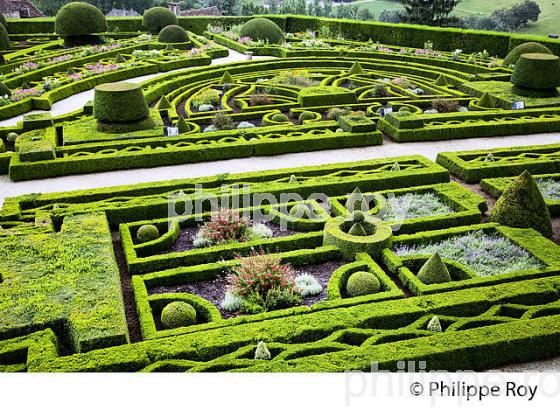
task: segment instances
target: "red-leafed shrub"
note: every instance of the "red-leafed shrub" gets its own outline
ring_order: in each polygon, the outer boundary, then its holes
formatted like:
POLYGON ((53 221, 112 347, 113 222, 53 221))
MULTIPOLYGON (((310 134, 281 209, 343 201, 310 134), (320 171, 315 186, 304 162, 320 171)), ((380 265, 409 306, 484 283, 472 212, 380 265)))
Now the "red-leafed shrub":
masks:
POLYGON ((211 220, 205 223, 200 229, 198 235, 210 244, 216 244, 224 242, 233 241, 243 242, 248 240, 250 236, 250 220, 241 216, 238 212, 233 211, 230 209, 221 209, 211 214, 211 220))

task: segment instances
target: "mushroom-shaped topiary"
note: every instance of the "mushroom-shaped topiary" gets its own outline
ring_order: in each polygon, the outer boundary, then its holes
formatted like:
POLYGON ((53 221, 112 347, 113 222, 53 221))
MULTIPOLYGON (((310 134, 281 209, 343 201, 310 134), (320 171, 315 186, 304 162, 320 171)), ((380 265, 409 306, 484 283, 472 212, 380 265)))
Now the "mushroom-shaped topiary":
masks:
POLYGON ((163 308, 161 315, 161 320, 162 326, 166 329, 172 329, 196 324, 197 318, 196 310, 189 303, 178 301, 170 303, 163 308))
POLYGON ((100 85, 95 88, 94 101, 94 116, 98 121, 98 129, 103 132, 115 133, 128 131, 130 132, 153 128, 155 124, 150 116, 149 109, 140 85, 136 84, 122 82, 120 83, 108 83, 100 85))
POLYGON ((551 220, 547 205, 538 186, 529 172, 525 171, 516 178, 505 190, 496 203, 490 215, 490 221, 499 223, 503 225, 518 228, 532 228, 538 231, 546 237, 550 237, 553 233, 551 220))
POLYGON ((187 31, 181 27, 177 25, 170 25, 163 28, 159 33, 158 38, 158 42, 163 43, 186 43, 189 39, 187 31))
POLYGON ((147 29, 151 34, 157 34, 165 27, 171 25, 177 25, 178 21, 177 17, 172 11, 167 8, 163 7, 153 7, 144 11, 142 23, 143 27, 147 29))
POLYGON ((451 281, 451 277, 447 268, 445 264, 442 260, 439 254, 437 252, 431 256, 421 268, 418 273, 417 278, 423 283, 427 285, 434 284, 449 282, 451 281))
POLYGON ((5 25, 0 23, 0 50, 6 50, 10 49, 10 42, 8 33, 6 29, 5 25))
POLYGON ((517 64, 518 60, 522 54, 534 53, 549 54, 553 54, 551 50, 545 46, 539 43, 533 42, 527 42, 517 46, 510 51, 506 57, 503 62, 504 66, 508 66, 517 64))
POLYGON ((55 32, 64 38, 66 47, 73 47, 78 45, 93 44, 97 44, 103 42, 103 37, 99 36, 107 31, 107 23, 104 14, 96 7, 90 4, 81 2, 73 2, 65 5, 58 11, 55 20, 55 32))
POLYGON ((381 286, 379 281, 376 276, 369 272, 363 271, 359 271, 352 274, 348 279, 346 286, 346 291, 349 296, 353 297, 360 296, 377 293, 381 290, 381 286))
POLYGON ((540 96, 543 92, 547 95, 556 95, 556 87, 560 86, 560 57, 548 54, 523 54, 519 59, 511 78, 511 82, 514 86, 513 91, 520 95, 533 96, 540 96))
POLYGON ((281 44, 285 41, 283 32, 281 28, 269 19, 259 17, 250 20, 243 25, 239 34, 243 37, 248 37, 254 40, 262 40, 267 41, 271 44, 281 44))
POLYGON ((156 239, 160 236, 158 228, 154 225, 150 224, 145 224, 147 225, 143 225, 138 229, 137 234, 137 241, 140 243, 145 243, 156 239))
POLYGON ((265 342, 264 341, 260 341, 257 345, 255 352, 254 359, 257 360, 270 360, 272 356, 265 342))

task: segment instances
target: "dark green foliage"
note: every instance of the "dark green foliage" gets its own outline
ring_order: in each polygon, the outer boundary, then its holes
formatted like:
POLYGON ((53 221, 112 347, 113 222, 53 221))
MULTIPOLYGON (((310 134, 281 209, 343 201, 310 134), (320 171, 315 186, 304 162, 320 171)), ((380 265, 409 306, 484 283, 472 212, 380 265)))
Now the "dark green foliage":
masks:
POLYGON ((147 29, 150 33, 154 34, 158 34, 163 28, 172 25, 177 25, 178 21, 177 17, 172 11, 167 8, 163 7, 153 7, 144 11, 143 15, 142 26, 147 29))
POLYGON ((163 110, 172 108, 171 104, 169 100, 165 94, 160 100, 158 104, 158 109, 163 110))
POLYGON ((168 25, 162 29, 159 33, 158 38, 158 42, 163 43, 183 43, 188 41, 189 39, 187 31, 181 27, 177 25, 168 25))
POLYGON ((536 230, 546 237, 552 236, 552 227, 550 215, 541 192, 536 183, 529 172, 525 171, 516 178, 506 189, 496 203, 490 215, 490 221, 517 228, 532 228, 536 230))
POLYGON ((354 62, 348 72, 348 75, 358 75, 363 73, 363 69, 360 63, 358 62, 354 62))
POLYGON ((176 124, 176 125, 178 128, 180 134, 185 133, 191 130, 191 129, 189 125, 186 120, 182 117, 180 117, 176 124))
POLYGON ((534 53, 547 54, 553 54, 549 48, 542 44, 534 42, 527 42, 517 46, 510 51, 504 60, 504 66, 516 65, 518 61, 522 54, 534 53))
POLYGON ((143 225, 138 229, 137 234, 137 241, 140 243, 144 243, 152 241, 159 238, 160 234, 158 229, 155 225, 149 224, 145 225, 143 225))
POLYGON ((551 90, 555 91, 556 87, 560 86, 560 57, 549 54, 535 53, 530 54, 521 54, 511 78, 511 83, 522 89, 551 90))
POLYGON ((116 63, 125 63, 126 61, 126 60, 123 55, 119 53, 116 57, 115 60, 116 63))
POLYGON ((284 41, 284 35, 282 30, 280 27, 270 20, 265 18, 253 18, 243 25, 240 31, 240 36, 244 36, 249 37, 254 40, 263 40, 267 41, 271 44, 282 44, 284 41))
POLYGON ((289 120, 287 116, 284 114, 280 114, 274 114, 271 118, 272 121, 275 122, 281 123, 285 122, 289 122, 289 120))
POLYGON ((103 33, 107 31, 107 24, 106 19, 102 12, 97 8, 87 3, 79 2, 72 2, 62 7, 56 15, 55 24, 55 32, 63 37, 70 36, 78 36, 103 33))
POLYGON ((458 21, 457 17, 451 15, 454 9, 460 2, 460 0, 401 0, 404 8, 404 12, 400 14, 400 20, 404 23, 426 25, 444 27, 448 26, 458 21))
POLYGON ((235 128, 234 122, 230 116, 221 112, 215 115, 212 119, 212 125, 218 129, 219 130, 231 130, 235 128))
POLYGON ((7 22, 6 18, 3 13, 2 15, 0 12, 0 24, 1 24, 5 27, 7 27, 7 22))
POLYGON ((11 90, 2 82, 0 82, 0 96, 8 95, 9 97, 11 94, 11 90))
POLYGON ((352 225, 348 232, 349 235, 356 236, 367 236, 367 233, 361 223, 356 223, 352 225))
POLYGON ((10 42, 8 34, 5 26, 4 25, 0 23, 0 50, 9 50, 10 48, 10 42))
POLYGON ((225 71, 219 83, 221 85, 233 84, 234 82, 234 80, 229 71, 225 71))
POLYGON ((352 274, 348 279, 346 286, 346 291, 349 296, 354 297, 367 295, 376 293, 381 290, 381 285, 379 281, 376 276, 369 272, 359 271, 352 274))
POLYGON ((487 108, 495 108, 495 103, 492 97, 489 93, 484 93, 481 98, 477 101, 477 105, 480 107, 487 108))
POLYGON ((98 121, 112 123, 124 123, 141 120, 149 116, 149 109, 140 85, 129 83, 109 83, 100 85, 95 88, 94 107, 94 116, 98 121))
POLYGON ((195 325, 197 321, 197 313, 193 306, 185 302, 177 301, 170 303, 162 309, 161 320, 162 326, 166 329, 172 329, 180 327, 195 325))
POLYGON ((444 75, 440 74, 434 83, 434 85, 442 87, 446 87, 449 86, 449 82, 448 84, 446 77, 444 75))
POLYGON ((299 115, 298 120, 298 122, 301 124, 308 120, 313 120, 317 117, 316 116, 313 112, 308 111, 304 111, 299 115))
POLYGON ((451 277, 449 272, 445 264, 440 257, 439 253, 436 253, 431 256, 421 268, 416 277, 423 283, 427 285, 443 283, 451 281, 451 277))

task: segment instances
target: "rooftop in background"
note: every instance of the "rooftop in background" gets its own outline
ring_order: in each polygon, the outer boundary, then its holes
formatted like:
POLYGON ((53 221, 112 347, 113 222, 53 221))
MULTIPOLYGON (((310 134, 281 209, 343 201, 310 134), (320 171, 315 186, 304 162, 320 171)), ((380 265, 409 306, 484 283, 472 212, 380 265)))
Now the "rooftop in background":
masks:
POLYGON ((113 8, 105 15, 108 17, 137 17, 141 15, 133 9, 125 10, 127 9, 119 9, 113 8))
POLYGON ((214 6, 203 8, 185 10, 181 10, 181 7, 179 3, 168 3, 168 8, 172 11, 178 16, 222 16, 222 14, 218 7, 214 6))
POLYGON ((14 18, 26 18, 43 17, 45 16, 31 1, 27 0, 0 0, 0 13, 7 17, 14 18))

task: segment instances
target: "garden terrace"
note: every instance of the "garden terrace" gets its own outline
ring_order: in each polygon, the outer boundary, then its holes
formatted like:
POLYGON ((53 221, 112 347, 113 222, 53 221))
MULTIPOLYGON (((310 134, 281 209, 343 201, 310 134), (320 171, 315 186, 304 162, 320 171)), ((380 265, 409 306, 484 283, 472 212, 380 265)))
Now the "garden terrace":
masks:
MULTIPOLYGON (((11 249, 1 261, 3 274, 0 291, 9 291, 0 336, 0 364, 5 371, 227 371, 323 371, 364 370, 373 356, 388 370, 399 360, 411 360, 430 351, 430 367, 482 369, 511 361, 511 346, 515 346, 516 358, 534 360, 554 354, 560 334, 557 277, 560 272, 560 247, 531 229, 515 229, 493 224, 481 224, 487 207, 484 199, 458 183, 449 182, 449 173, 439 165, 418 156, 201 178, 61 193, 31 195, 6 199, 1 214, 1 249, 11 249), (227 290, 227 273, 242 267, 254 247, 278 256, 297 273, 317 277, 322 291, 290 306, 258 311, 232 311, 221 300, 227 290), (355 202, 368 204, 362 224, 374 223, 394 231, 379 253, 365 251, 348 254, 345 243, 326 244, 327 226, 356 218, 349 205, 355 202), (508 271, 463 262, 459 247, 442 258, 451 275, 451 282, 425 285, 415 276, 431 246, 447 247, 464 240, 481 243, 508 271), (237 204, 232 210, 247 217, 252 234, 244 239, 208 244, 195 241, 212 218, 211 199, 219 196, 237 204), (160 317, 165 307, 174 302, 186 302, 196 311, 196 323, 167 329, 160 317), (379 282, 379 292, 351 297, 346 284, 354 273, 366 271, 379 282), (183 194, 202 201, 200 213, 181 217, 180 199, 173 203, 177 216, 169 217, 169 202, 183 194), (266 340, 273 358, 264 364, 251 358, 259 340, 266 340), (247 203, 237 187, 242 184, 251 191, 250 199, 267 192, 277 203, 247 203), (46 279, 65 287, 64 297, 74 302, 64 304, 64 311, 48 308, 62 297, 57 287, 46 291, 46 279), (51 263, 62 263, 63 272, 80 272, 79 280, 65 274, 66 281, 52 281, 51 263), (282 200, 281 193, 300 194, 303 198, 319 191, 329 199, 282 200), (139 228, 154 225, 158 236, 140 241, 139 228), (427 323, 437 314, 444 330, 440 334, 427 329, 427 323), (40 289, 46 296, 45 302, 25 299, 30 289, 40 289), (415 201, 410 215, 398 211, 400 202, 415 201), (476 347, 493 353, 478 359, 467 353, 476 347), (300 205, 316 212, 315 218, 293 212, 300 205), (105 305, 96 305, 103 319, 87 304, 101 297, 105 305), (16 279, 28 268, 37 273, 23 281, 16 279), (90 276, 91 268, 103 266, 104 275, 90 276), (264 230, 259 226, 257 215, 268 216, 264 230), (13 262, 18 255, 25 255, 25 266, 13 262), (101 259, 92 265, 89 248, 101 259), (54 251, 61 259, 45 258, 54 251), (19 289, 20 299, 13 298, 14 289, 19 289), (33 313, 41 302, 41 315, 33 313), (120 273, 122 290, 117 287, 120 273)), ((360 244, 360 237, 347 235, 345 240, 360 244)))

